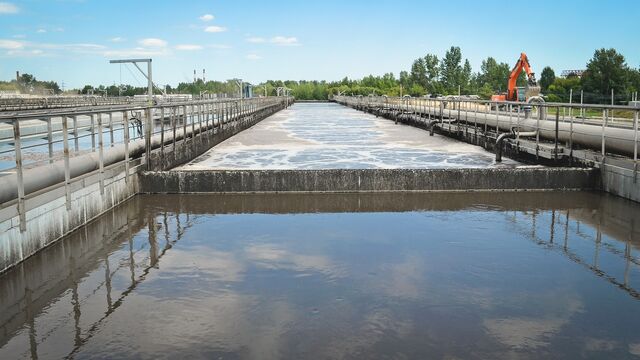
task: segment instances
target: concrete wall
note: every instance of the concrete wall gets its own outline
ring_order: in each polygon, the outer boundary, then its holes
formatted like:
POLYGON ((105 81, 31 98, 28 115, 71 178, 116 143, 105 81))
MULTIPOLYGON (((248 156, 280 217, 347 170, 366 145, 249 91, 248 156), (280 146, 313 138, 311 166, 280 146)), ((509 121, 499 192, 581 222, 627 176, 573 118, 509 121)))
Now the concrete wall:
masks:
POLYGON ((607 163, 599 165, 602 176, 602 186, 603 190, 610 193, 633 201, 640 202, 640 169, 635 170, 608 164, 607 163))
POLYGON ((422 170, 400 169, 357 169, 311 170, 211 171, 192 171, 146 172, 140 175, 140 192, 145 193, 185 193, 272 192, 350 192, 373 191, 489 191, 518 190, 599 189, 599 171, 588 169, 560 168, 497 168, 495 169, 432 169, 422 170))
POLYGON ((1 211, 7 213, 12 211, 16 214, 7 218, 0 223, 0 272, 24 260, 36 252, 60 239, 65 235, 95 219, 106 211, 130 198, 138 192, 138 180, 136 172, 132 173, 127 183, 123 169, 105 172, 104 190, 101 194, 98 175, 91 176, 73 185, 71 192, 71 207, 67 210, 65 191, 64 186, 41 194, 26 200, 26 231, 20 231, 20 219, 17 213, 16 204, 1 211))

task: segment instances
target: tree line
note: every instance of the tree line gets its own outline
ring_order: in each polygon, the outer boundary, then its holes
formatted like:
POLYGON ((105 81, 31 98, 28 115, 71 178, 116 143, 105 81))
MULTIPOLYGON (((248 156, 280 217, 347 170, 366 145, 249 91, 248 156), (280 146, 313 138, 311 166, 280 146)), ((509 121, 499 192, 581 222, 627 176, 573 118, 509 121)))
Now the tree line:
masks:
MULTIPOLYGON (((428 54, 414 61, 410 69, 399 73, 399 77, 395 77, 393 73, 387 73, 381 76, 370 75, 357 80, 346 78, 335 82, 317 81, 269 81, 259 86, 267 86, 271 95, 274 87, 285 85, 292 89, 292 94, 299 99, 326 99, 329 95, 343 94, 367 96, 372 95, 402 96, 407 95, 416 97, 428 95, 478 95, 484 99, 488 99, 494 94, 506 92, 508 79, 513 65, 498 61, 492 57, 487 57, 482 63, 478 72, 473 72, 468 59, 463 59, 461 48, 453 46, 441 58, 434 54, 428 54)), ((613 90, 615 104, 626 103, 640 90, 640 69, 629 66, 624 56, 613 49, 598 49, 588 61, 582 76, 572 75, 565 77, 558 77, 553 69, 547 65, 538 75, 540 87, 548 102, 569 102, 569 95, 573 93, 573 102, 579 102, 582 94, 584 103, 610 103, 613 90)), ((518 80, 518 86, 525 86, 526 80, 524 72, 518 80)))
POLYGON ((36 79, 36 77, 30 74, 24 73, 17 78, 10 81, 0 81, 0 91, 17 92, 25 94, 44 95, 58 94, 61 93, 61 89, 57 83, 53 81, 40 81, 36 79))
MULTIPOLYGON (((298 99, 311 100, 325 100, 332 95, 343 94, 368 96, 373 95, 401 96, 408 95, 415 97, 430 95, 478 95, 484 99, 488 99, 494 94, 505 92, 512 65, 498 61, 492 57, 488 57, 482 61, 479 71, 474 72, 468 59, 464 58, 460 47, 452 46, 441 58, 436 54, 428 54, 413 61, 410 69, 401 71, 398 77, 390 72, 380 76, 369 75, 359 79, 350 79, 346 77, 338 81, 291 81, 271 80, 253 86, 254 95, 276 95, 277 87, 285 87, 291 90, 291 94, 298 99)), ((543 94, 548 102, 568 102, 571 93, 573 93, 573 102, 579 102, 582 95, 584 103, 610 103, 612 90, 615 103, 620 104, 630 100, 640 89, 640 69, 628 65, 625 57, 614 49, 597 49, 586 64, 584 73, 580 76, 558 77, 553 69, 546 65, 539 74, 539 82, 543 94)), ((225 94, 229 96, 237 96, 239 90, 235 80, 205 82, 199 79, 195 82, 181 82, 174 88, 167 85, 163 90, 167 93, 191 94, 197 96, 204 94, 225 94)), ((51 93, 58 94, 62 91, 56 82, 39 81, 32 75, 22 74, 19 80, 4 82, 0 81, 0 90, 14 90, 32 94, 37 89, 45 89, 51 93)), ((75 91, 84 94, 89 94, 113 96, 133 96, 147 93, 147 88, 127 85, 118 86, 114 84, 110 86, 101 85, 97 87, 89 85, 75 91)), ((523 73, 518 81, 518 86, 524 86, 526 80, 523 73)), ((160 89, 154 89, 155 94, 161 93, 160 89)))

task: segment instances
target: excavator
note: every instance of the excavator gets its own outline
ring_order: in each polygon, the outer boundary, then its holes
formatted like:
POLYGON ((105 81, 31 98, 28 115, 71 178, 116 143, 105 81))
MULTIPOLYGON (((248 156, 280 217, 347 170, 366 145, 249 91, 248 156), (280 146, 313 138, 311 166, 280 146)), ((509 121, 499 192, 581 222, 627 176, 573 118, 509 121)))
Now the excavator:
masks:
POLYGON ((540 93, 540 88, 536 80, 535 75, 531 68, 527 55, 522 52, 516 64, 512 70, 509 77, 507 93, 498 94, 491 96, 491 101, 513 101, 528 102, 539 101, 541 100, 540 93), (516 87, 517 81, 523 70, 527 73, 527 87, 516 87))

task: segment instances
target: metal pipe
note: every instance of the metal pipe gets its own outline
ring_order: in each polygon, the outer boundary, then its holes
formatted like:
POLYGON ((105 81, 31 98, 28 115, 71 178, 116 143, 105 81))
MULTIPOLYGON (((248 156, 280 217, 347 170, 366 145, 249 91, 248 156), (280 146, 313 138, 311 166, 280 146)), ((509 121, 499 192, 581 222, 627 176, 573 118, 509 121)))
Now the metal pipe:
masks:
MULTIPOLYGON (((571 132, 571 123, 559 123, 558 130, 558 137, 559 141, 569 141, 570 136, 573 136, 572 144, 599 150, 601 150, 603 132, 606 139, 614 139, 617 141, 608 141, 606 145, 606 151, 632 156, 634 152, 635 143, 634 138, 634 130, 629 128, 606 126, 604 127, 593 124, 583 123, 574 123, 571 132)), ((487 117, 487 111, 469 114, 468 122, 478 122, 487 129, 487 127, 498 128, 499 130, 510 131, 508 114, 496 116, 487 117)), ((555 121, 535 119, 521 119, 521 127, 539 129, 539 138, 554 141, 555 137, 555 121)), ((440 107, 436 105, 426 110, 432 114, 439 114, 440 107)), ((581 105, 586 109, 592 109, 597 107, 590 105, 581 105)), ((610 104, 600 107, 611 108, 610 104)), ((468 104, 479 103, 471 100, 468 104)), ((614 108, 621 108, 619 105, 614 108)))
MULTIPOLYGON (((16 160, 16 176, 8 175, 0 177, 0 204, 13 200, 18 198, 19 211, 24 208, 24 195, 61 183, 65 182, 65 170, 64 159, 31 169, 23 170, 21 157, 19 122, 16 118, 14 122, 14 129, 16 160)), ((104 167, 132 158, 136 158, 146 153, 148 162, 150 150, 160 147, 160 134, 132 141, 128 140, 128 121, 125 115, 125 144, 118 144, 111 148, 104 149, 102 156, 104 167), (149 151, 145 151, 148 145, 149 151)), ((69 159, 69 174, 71 179, 99 169, 100 165, 100 155, 96 151, 69 159)), ((181 131, 176 131, 176 138, 180 140, 195 136, 196 130, 192 121, 192 129, 185 128, 181 131)), ((165 137, 165 142, 174 141, 165 137)), ((129 161, 125 161, 125 168, 129 165, 129 161)), ((275 106, 282 103, 278 102, 272 105, 275 106)))

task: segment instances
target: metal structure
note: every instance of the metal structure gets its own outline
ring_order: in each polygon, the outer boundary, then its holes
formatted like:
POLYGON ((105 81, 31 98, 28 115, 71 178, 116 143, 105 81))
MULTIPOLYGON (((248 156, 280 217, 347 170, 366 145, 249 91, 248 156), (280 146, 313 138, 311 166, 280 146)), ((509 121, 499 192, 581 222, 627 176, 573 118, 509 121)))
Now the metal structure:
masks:
POLYGON ((148 82, 148 101, 150 105, 153 101, 153 89, 154 87, 159 90, 162 94, 166 94, 163 89, 155 85, 153 81, 152 70, 152 59, 128 59, 110 60, 109 62, 112 64, 121 64, 132 63, 147 80, 148 82), (137 63, 147 63, 147 72, 145 73, 142 69, 137 63))
POLYGON ((586 70, 563 70, 561 73, 561 77, 563 77, 565 78, 573 76, 582 77, 586 70))
POLYGON ((168 152, 175 149, 177 141, 192 141, 196 136, 206 132, 217 133, 230 124, 245 118, 249 118, 264 109, 282 107, 287 101, 281 98, 271 97, 240 100, 234 99, 191 101, 146 105, 111 106, 83 108, 64 108, 38 112, 0 113, 0 156, 3 160, 0 164, 0 210, 15 209, 4 215, 11 216, 17 212, 21 219, 21 229, 25 228, 26 201, 41 192, 63 187, 66 194, 69 207, 72 189, 78 181, 83 183, 88 178, 97 176, 103 189, 108 177, 106 173, 111 169, 123 169, 128 177, 132 168, 147 168, 150 154, 155 149, 168 152))
POLYGON ((524 151, 523 142, 524 137, 534 138, 533 149, 528 149, 538 157, 545 148, 554 156, 558 158, 560 146, 566 146, 568 153, 561 156, 573 157, 578 148, 593 149, 598 155, 597 161, 604 162, 608 156, 620 156, 632 159, 638 165, 639 132, 638 127, 640 109, 628 106, 551 103, 532 104, 517 102, 501 102, 471 99, 463 97, 450 97, 438 99, 371 97, 354 97, 336 96, 334 100, 345 105, 380 114, 386 113, 397 119, 403 118, 420 123, 432 130, 437 127, 454 134, 460 134, 487 142, 495 142, 502 133, 513 133, 516 147, 524 151))

